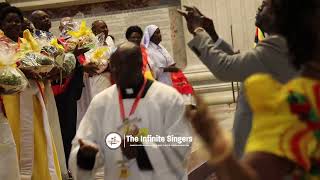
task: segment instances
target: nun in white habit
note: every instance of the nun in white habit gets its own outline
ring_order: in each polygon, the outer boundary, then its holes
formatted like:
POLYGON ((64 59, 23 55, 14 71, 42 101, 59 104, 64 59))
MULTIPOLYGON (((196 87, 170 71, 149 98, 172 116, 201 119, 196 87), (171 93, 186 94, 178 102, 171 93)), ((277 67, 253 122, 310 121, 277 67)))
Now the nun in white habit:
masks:
POLYGON ((145 28, 145 30, 144 35, 141 43, 147 50, 147 51, 149 58, 149 62, 156 79, 160 82, 161 82, 170 86, 172 86, 172 83, 171 76, 170 72, 175 72, 179 71, 179 69, 175 67, 175 62, 167 50, 160 44, 162 40, 162 38, 160 30, 157 25, 150 25, 145 28))
POLYGON ((147 53, 149 58, 149 63, 155 79, 167 85, 175 87, 182 95, 184 99, 186 105, 195 105, 195 101, 193 95, 193 89, 191 85, 187 80, 187 79, 181 70, 175 66, 176 64, 172 57, 169 53, 161 44, 162 38, 160 30, 158 26, 154 25, 150 25, 145 28, 144 35, 141 44, 147 49, 147 53), (185 81, 173 81, 172 73, 177 77, 177 75, 180 77, 179 80, 183 79, 185 81), (180 86, 184 86, 183 88, 179 87, 180 86))

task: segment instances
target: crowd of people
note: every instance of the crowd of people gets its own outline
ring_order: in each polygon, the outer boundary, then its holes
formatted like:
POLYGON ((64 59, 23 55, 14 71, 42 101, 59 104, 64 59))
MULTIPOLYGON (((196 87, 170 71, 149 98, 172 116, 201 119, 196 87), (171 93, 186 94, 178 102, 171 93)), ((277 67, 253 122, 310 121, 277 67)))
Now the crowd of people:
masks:
MULTIPOLYGON (((0 9, 1 23, 1 41, 8 41, 6 45, 16 45, 16 55, 28 57, 28 53, 39 53, 34 46, 38 46, 47 41, 50 48, 63 49, 62 56, 52 55, 46 50, 46 46, 41 47, 40 53, 57 61, 64 60, 63 67, 55 66, 45 73, 36 71, 47 66, 43 65, 33 65, 27 68, 21 66, 22 63, 18 61, 15 66, 19 68, 28 80, 28 85, 25 89, 11 93, 1 92, 3 123, 8 122, 4 136, 10 136, 11 147, 10 162, 5 167, 1 165, 0 179, 65 179, 69 178, 82 179, 88 176, 80 174, 78 168, 92 171, 94 161, 86 149, 88 141, 100 143, 104 142, 104 138, 94 140, 91 133, 97 133, 99 129, 89 129, 95 126, 102 128, 102 137, 110 132, 104 127, 109 127, 111 131, 117 131, 116 126, 126 119, 125 109, 133 98, 142 99, 139 106, 148 106, 148 111, 136 107, 138 112, 130 111, 129 120, 133 115, 140 114, 142 120, 133 127, 137 128, 144 125, 150 134, 167 135, 176 134, 191 136, 187 121, 184 118, 184 106, 190 106, 194 107, 192 86, 188 82, 181 70, 176 67, 173 59, 166 49, 160 44, 162 39, 159 27, 151 25, 146 28, 145 32, 138 26, 130 26, 124 34, 129 42, 118 47, 114 44, 114 38, 109 34, 108 27, 105 21, 99 20, 92 22, 91 29, 87 27, 85 21, 77 22, 71 17, 62 18, 59 25, 60 34, 57 38, 51 31, 51 18, 45 11, 37 10, 31 13, 30 17, 24 17, 20 9, 7 3, 1 3, 0 9), (115 89, 110 94, 98 99, 107 102, 114 110, 108 109, 106 103, 99 113, 95 106, 95 96, 107 89, 115 89), (63 70, 67 58, 75 60, 75 64, 71 72, 67 73, 63 70), (123 113, 115 108, 119 93, 119 102, 124 108, 123 113), (95 47, 82 45, 92 41, 96 42, 95 47), (176 88, 176 91, 155 81, 155 80, 176 88), (149 119, 158 119, 158 126, 149 119), (99 123, 100 119, 107 124, 91 124, 94 122, 99 123), (164 102, 152 103, 160 100, 154 100, 159 98, 164 102), (84 41, 74 41, 75 37, 84 41), (153 94, 146 92, 152 88, 153 94), (141 62, 133 60, 141 58, 141 62), (182 126, 186 126, 182 130, 178 128, 182 126), (140 91, 142 84, 144 88, 140 91), (99 60, 98 64, 95 60, 99 60), (181 93, 184 97, 180 97, 181 93)), ((137 157, 130 155, 136 148, 124 148, 121 160, 125 159, 130 160, 137 158, 137 165, 129 168, 136 170, 142 167, 148 173, 136 174, 131 175, 133 179, 160 177, 158 173, 151 174, 152 170, 158 169, 153 163, 157 163, 161 170, 161 176, 166 175, 170 180, 177 174, 169 173, 168 162, 178 171, 181 178, 186 178, 186 169, 182 167, 190 147, 173 149, 163 148, 166 152, 146 150, 139 148, 139 152, 145 154, 137 157), (170 151, 181 152, 176 155, 170 151), (159 158, 162 152, 164 157, 159 158), (164 166, 168 171, 163 171, 164 166), (163 161, 161 165, 159 159, 163 161)), ((117 168, 119 159, 114 159, 112 166, 114 170, 104 169, 115 173, 106 173, 106 177, 114 179, 118 176, 117 168)), ((105 146, 101 145, 101 154, 105 146)), ((105 160, 111 163, 111 158, 105 160)), ((100 137, 99 133, 96 137, 100 137)))
POLYGON ((7 3, 0 3, 0 47, 11 51, 0 50, 0 93, 1 97, 0 120, 0 179, 11 180, 57 180, 68 179, 83 180, 94 179, 97 171, 103 167, 104 179, 151 180, 165 179, 172 180, 188 180, 188 171, 187 166, 190 155, 192 142, 187 140, 183 143, 171 141, 171 145, 154 142, 144 142, 140 140, 149 136, 187 138, 192 136, 192 127, 205 143, 210 158, 207 165, 212 167, 219 180, 268 180, 305 179, 316 180, 320 179, 320 72, 319 68, 320 28, 318 20, 320 16, 320 2, 316 0, 264 0, 256 15, 256 26, 267 34, 264 40, 257 42, 256 47, 245 53, 235 52, 232 47, 219 36, 215 29, 213 20, 205 16, 195 7, 186 7, 178 12, 186 19, 188 28, 193 38, 188 44, 190 48, 217 78, 224 81, 238 81, 243 83, 238 101, 233 131, 233 138, 221 128, 203 100, 195 94, 191 85, 170 54, 162 45, 161 27, 154 25, 147 26, 144 31, 138 25, 130 26, 124 34, 128 42, 115 45, 114 37, 110 35, 107 23, 102 20, 94 21, 89 29, 85 21, 78 22, 71 17, 62 18, 59 27, 60 33, 58 37, 52 33, 50 16, 44 11, 38 9, 26 18, 20 9, 7 3), (109 147, 108 135, 116 133, 123 136, 118 148, 109 147), (6 64, 7 53, 16 59, 12 64, 6 64), (126 141, 127 136, 142 138, 137 142, 126 141), (14 81, 9 79, 9 75, 19 79, 14 81))

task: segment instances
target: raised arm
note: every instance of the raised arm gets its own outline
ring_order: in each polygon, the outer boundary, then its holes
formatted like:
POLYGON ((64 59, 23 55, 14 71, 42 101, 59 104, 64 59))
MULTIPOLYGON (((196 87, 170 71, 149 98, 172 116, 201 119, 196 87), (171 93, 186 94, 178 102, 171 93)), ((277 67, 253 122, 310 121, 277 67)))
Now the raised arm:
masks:
POLYGON ((260 72, 266 72, 267 70, 265 65, 261 59, 265 50, 257 48, 242 54, 234 54, 230 55, 231 51, 230 47, 227 43, 220 39, 217 41, 222 41, 218 44, 214 43, 212 39, 206 31, 200 31, 202 32, 197 32, 193 40, 188 45, 199 58, 218 79, 225 81, 243 81, 249 76, 255 73, 260 72))
POLYGON ((101 141, 100 136, 101 128, 98 122, 101 117, 99 117, 100 113, 96 113, 99 111, 98 105, 95 100, 97 98, 94 98, 87 111, 83 119, 80 124, 79 128, 75 137, 72 143, 72 148, 69 161, 69 166, 71 170, 73 176, 75 180, 89 180, 94 179, 95 175, 95 170, 103 166, 104 158, 103 151, 100 147, 100 143, 101 141))
POLYGON ((217 34, 212 20, 204 16, 197 8, 193 7, 186 7, 186 12, 179 10, 180 14, 184 16, 187 22, 189 32, 193 34, 194 36, 193 40, 188 45, 199 58, 218 79, 225 81, 242 81, 249 76, 254 73, 259 72, 266 72, 266 68, 262 61, 264 60, 262 56, 264 52, 260 52, 257 48, 244 54, 235 54, 231 46, 219 38, 218 34, 217 34))

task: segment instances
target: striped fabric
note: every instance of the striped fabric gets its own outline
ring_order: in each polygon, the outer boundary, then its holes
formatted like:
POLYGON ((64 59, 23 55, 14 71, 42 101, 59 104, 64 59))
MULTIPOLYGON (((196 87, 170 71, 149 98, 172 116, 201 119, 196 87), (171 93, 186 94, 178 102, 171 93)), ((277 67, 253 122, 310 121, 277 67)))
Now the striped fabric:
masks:
POLYGON ((261 29, 257 27, 256 30, 255 38, 254 42, 254 46, 258 45, 256 44, 263 40, 265 39, 265 34, 261 29))

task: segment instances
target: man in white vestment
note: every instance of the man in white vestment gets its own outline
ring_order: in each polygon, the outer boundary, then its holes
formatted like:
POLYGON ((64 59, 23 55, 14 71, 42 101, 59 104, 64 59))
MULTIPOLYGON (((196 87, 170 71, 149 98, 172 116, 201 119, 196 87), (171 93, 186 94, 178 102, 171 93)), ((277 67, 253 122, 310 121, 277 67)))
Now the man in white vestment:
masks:
POLYGON ((191 145, 192 138, 191 127, 185 118, 185 107, 183 97, 174 89, 164 84, 158 82, 145 79, 142 73, 142 56, 140 47, 130 42, 126 42, 118 47, 116 51, 111 57, 111 70, 112 76, 116 84, 105 90, 94 97, 80 125, 75 138, 74 137, 69 163, 73 176, 75 180, 89 180, 94 178, 95 171, 100 167, 104 167, 104 180, 110 180, 124 179, 129 180, 187 180, 187 159, 191 149, 191 145), (133 142, 128 142, 124 136, 122 136, 122 144, 117 148, 111 148, 109 142, 106 138, 111 133, 115 133, 129 135, 140 136, 165 137, 189 137, 191 141, 177 142, 153 142, 149 141, 133 142))
MULTIPOLYGON (((94 76, 90 76, 86 72, 83 77, 84 85, 82 92, 81 99, 77 103, 77 129, 79 126, 80 122, 85 114, 90 103, 94 96, 98 94, 104 90, 112 85, 111 75, 108 69, 108 64, 105 64, 98 67, 99 69, 94 76)), ((99 20, 92 22, 92 31, 97 37, 99 41, 101 46, 108 47, 108 51, 105 54, 106 57, 110 57, 113 52, 115 51, 116 47, 113 40, 109 34, 108 25, 104 22, 106 21, 99 20)), ((84 63, 88 63, 91 61, 90 56, 95 49, 93 49, 85 53, 86 61, 88 61, 84 63)))

